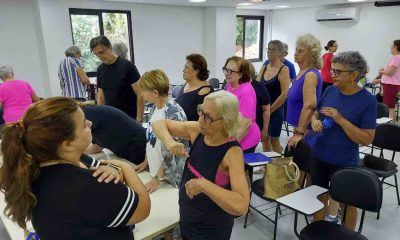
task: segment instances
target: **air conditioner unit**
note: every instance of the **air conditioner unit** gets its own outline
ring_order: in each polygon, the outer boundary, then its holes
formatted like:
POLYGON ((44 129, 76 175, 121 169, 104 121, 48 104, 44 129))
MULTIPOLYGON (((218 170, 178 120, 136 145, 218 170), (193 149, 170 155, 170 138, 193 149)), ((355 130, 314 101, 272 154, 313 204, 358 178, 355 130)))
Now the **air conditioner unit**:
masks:
POLYGON ((316 13, 315 17, 316 21, 345 21, 358 22, 360 13, 358 7, 348 7, 344 8, 326 8, 317 10, 316 13))

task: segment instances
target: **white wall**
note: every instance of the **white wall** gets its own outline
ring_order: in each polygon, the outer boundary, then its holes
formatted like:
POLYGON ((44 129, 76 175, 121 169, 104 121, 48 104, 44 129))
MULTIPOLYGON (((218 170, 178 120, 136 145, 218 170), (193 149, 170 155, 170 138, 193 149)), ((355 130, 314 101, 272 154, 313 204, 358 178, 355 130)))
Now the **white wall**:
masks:
POLYGON ((360 19, 358 23, 338 22, 316 22, 314 19, 316 8, 307 8, 283 10, 274 10, 272 18, 272 38, 281 40, 285 42, 289 45, 289 54, 287 58, 293 62, 293 56, 295 48, 295 42, 297 37, 302 34, 311 33, 320 39, 323 48, 330 39, 337 40, 339 46, 338 51, 358 50, 366 59, 368 63, 370 71, 367 76, 370 79, 376 76, 380 68, 386 64, 390 57, 390 46, 395 39, 400 39, 400 32, 398 26, 400 19, 400 6, 392 7, 382 7, 378 8, 373 6, 372 3, 360 4, 360 19))
POLYGON ((43 45, 41 41, 40 35, 37 34, 37 23, 36 19, 37 9, 36 3, 30 0, 1 0, 0 7, 0 30, 1 34, 0 55, 0 65, 11 65, 14 69, 15 77, 29 82, 35 90, 38 96, 44 96, 45 90, 48 86, 45 79, 46 74, 44 70, 43 59, 43 45))

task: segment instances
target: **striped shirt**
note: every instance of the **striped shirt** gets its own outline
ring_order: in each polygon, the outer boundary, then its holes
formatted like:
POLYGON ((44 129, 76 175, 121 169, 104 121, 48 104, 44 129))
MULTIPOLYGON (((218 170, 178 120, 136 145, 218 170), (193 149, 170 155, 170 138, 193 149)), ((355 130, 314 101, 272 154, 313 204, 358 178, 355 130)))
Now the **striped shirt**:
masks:
POLYGON ((80 60, 77 58, 72 57, 68 57, 61 61, 59 67, 58 76, 59 76, 62 95, 65 96, 75 98, 82 98, 86 99, 86 90, 85 86, 81 81, 78 75, 77 70, 82 67, 80 60))

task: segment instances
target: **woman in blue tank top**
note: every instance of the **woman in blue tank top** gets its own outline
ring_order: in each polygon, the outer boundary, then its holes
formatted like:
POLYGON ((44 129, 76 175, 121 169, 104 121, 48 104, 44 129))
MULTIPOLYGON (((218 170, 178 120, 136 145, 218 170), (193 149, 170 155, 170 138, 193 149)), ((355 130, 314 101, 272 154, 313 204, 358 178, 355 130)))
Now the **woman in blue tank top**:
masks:
POLYGON ((312 115, 316 107, 320 97, 322 88, 322 80, 319 69, 321 69, 322 63, 320 56, 321 52, 321 45, 319 40, 312 34, 306 34, 298 38, 296 42, 296 51, 294 57, 295 61, 301 69, 296 78, 293 82, 288 94, 287 106, 286 122, 294 127, 294 133, 288 142, 288 147, 296 147, 297 143, 301 140, 308 131, 312 115))
POLYGON ((169 120, 161 120, 153 123, 153 129, 157 136, 167 147, 172 154, 188 156, 185 166, 179 191, 180 221, 180 228, 183 239, 198 240, 226 240, 230 239, 234 221, 234 216, 242 215, 247 212, 249 203, 249 190, 244 170, 243 153, 239 144, 235 139, 236 132, 243 120, 239 112, 238 101, 234 95, 226 91, 222 90, 210 94, 204 99, 204 103, 198 108, 199 122, 180 122, 169 120), (189 155, 185 151, 184 145, 173 140, 177 136, 188 139, 193 143, 189 155))

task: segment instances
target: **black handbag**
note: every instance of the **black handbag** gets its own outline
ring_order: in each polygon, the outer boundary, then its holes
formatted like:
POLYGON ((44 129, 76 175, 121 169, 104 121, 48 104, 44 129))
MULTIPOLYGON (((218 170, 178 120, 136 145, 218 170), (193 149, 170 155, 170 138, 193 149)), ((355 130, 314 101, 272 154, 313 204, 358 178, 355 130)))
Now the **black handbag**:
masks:
POLYGON ((391 161, 368 154, 366 154, 363 160, 364 164, 363 165, 369 168, 370 168, 383 171, 388 171, 393 170, 397 168, 397 164, 391 161))

